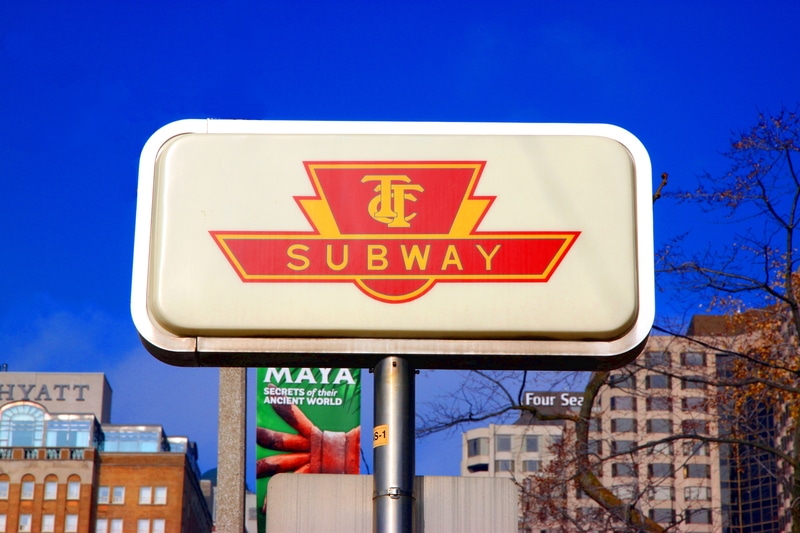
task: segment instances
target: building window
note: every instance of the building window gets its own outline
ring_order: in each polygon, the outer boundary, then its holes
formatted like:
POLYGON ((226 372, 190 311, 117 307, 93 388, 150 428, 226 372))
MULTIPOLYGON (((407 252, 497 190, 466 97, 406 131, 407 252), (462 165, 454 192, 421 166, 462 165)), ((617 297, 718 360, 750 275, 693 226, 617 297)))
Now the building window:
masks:
POLYGON ((711 487, 704 487, 695 486, 691 487, 684 487, 684 499, 687 501, 706 501, 711 500, 711 487))
POLYGON ((636 419, 632 418, 616 418, 611 420, 611 431, 617 433, 630 432, 637 433, 637 428, 636 419))
POLYGON ((42 533, 53 533, 55 530, 55 514, 43 514, 42 517, 42 533))
POLYGON ((618 498, 623 501, 632 501, 638 499, 638 487, 634 484, 625 484, 621 485, 616 485, 611 488, 612 493, 618 498))
POLYGON ((137 523, 137 533, 150 533, 150 520, 148 519, 139 519, 137 523))
POLYGON ((711 479, 711 469, 710 465, 704 464, 688 464, 684 466, 684 478, 707 479, 711 479))
POLYGON ((657 366, 670 366, 670 357, 668 352, 660 351, 650 351, 645 354, 645 364, 646 368, 653 368, 657 366))
POLYGON ((165 519, 154 519, 152 522, 152 528, 151 533, 165 533, 166 528, 165 527, 165 519))
POLYGON ((646 409, 649 411, 656 411, 660 410, 665 411, 672 411, 672 402, 670 397, 664 396, 651 396, 646 398, 646 409))
POLYGON ((46 481, 44 485, 44 500, 55 500, 57 497, 57 487, 58 485, 56 481, 46 481))
POLYGON ((647 465, 648 471, 648 477, 653 478, 666 478, 673 477, 673 468, 672 464, 668 463, 652 463, 647 465))
POLYGON ((123 520, 121 519, 113 519, 111 520, 110 521, 110 529, 109 533, 123 533, 123 520))
POLYGON ((19 516, 19 526, 18 531, 22 533, 28 533, 32 532, 32 514, 23 514, 19 516))
POLYGON ((649 510, 650 519, 658 523, 670 523, 674 522, 674 513, 673 509, 669 508, 655 508, 649 510))
POLYGON ((8 498, 9 485, 9 481, 5 480, 1 481, 0 482, 0 500, 7 500, 8 498))
POLYGON ((549 436, 550 444, 551 447, 556 447, 560 446, 563 441, 563 436, 559 434, 560 435, 551 435, 549 436))
POLYGON ((670 376, 665 375, 661 374, 652 374, 645 377, 645 385, 647 389, 671 389, 671 383, 670 376))
POLYGON ((90 439, 92 432, 92 422, 89 420, 51 420, 47 422, 46 441, 46 446, 51 447, 78 447, 85 448, 90 446, 90 439))
POLYGON ((646 429, 648 433, 661 433, 672 434, 672 421, 668 419, 648 419, 646 422, 646 429))
POLYGON ((650 488, 650 499, 656 501, 673 501, 675 498, 674 488, 671 486, 656 486, 650 488))
POLYGON ((631 389, 635 390, 636 384, 635 376, 631 374, 625 374, 623 375, 613 375, 609 377, 609 386, 616 388, 620 388, 631 389))
POLYGON ((522 460, 522 468, 523 472, 528 472, 526 473, 534 472, 538 472, 541 465, 541 461, 537 460, 522 460))
POLYGON ((611 443, 611 453, 613 454, 636 453, 637 442, 632 440, 613 440, 611 443))
POLYGON ((19 404, 6 409, 0 416, 0 447, 42 447, 44 431, 44 412, 41 408, 28 404, 19 404))
POLYGON ((139 493, 139 505, 148 505, 152 503, 152 487, 148 486, 141 486, 139 493))
POLYGON ((81 485, 79 481, 69 481, 67 485, 67 500, 76 500, 80 499, 81 485))
POLYGON ((468 457, 471 457, 489 454, 489 439, 485 437, 470 439, 467 442, 468 453, 468 457))
POLYGON ((647 453, 652 455, 654 454, 669 455, 673 455, 673 446, 672 442, 661 442, 650 447, 647 453))
POLYGON ((705 353, 701 352, 685 352, 681 354, 681 364, 684 366, 706 366, 706 357, 705 353))
POLYGON ((108 533, 108 519, 103 518, 99 518, 96 520, 95 533, 108 533))
POLYGON ((686 524, 711 524, 712 522, 711 511, 708 509, 687 509, 686 514, 686 524))
POLYGON ((534 435, 525 435, 524 439, 525 451, 529 453, 534 453, 539 451, 539 440, 538 436, 534 435))
POLYGON ((514 460, 495 460, 495 472, 514 472, 514 460))
POLYGON ((602 453, 602 440, 598 439, 589 439, 587 445, 587 453, 600 456, 602 453))
POLYGON ((637 465, 632 463, 612 463, 612 477, 637 477, 637 465))
POLYGON ((700 397, 687 397, 681 399, 681 406, 683 411, 692 412, 708 412, 708 402, 706 398, 700 397))
POLYGON ((108 504, 110 500, 110 488, 107 486, 99 486, 97 493, 97 504, 108 504))
POLYGON ((65 530, 64 528, 65 533, 78 533, 78 515, 74 514, 67 514, 65 518, 65 530))
POLYGON ((611 398, 611 410, 636 410, 637 406, 636 397, 630 396, 616 396, 611 398))
POLYGON ((591 431, 598 432, 602 431, 602 422, 599 416, 594 416, 588 420, 588 430, 591 431))
POLYGON ((23 481, 21 485, 21 500, 32 500, 34 496, 34 481, 23 481))
POLYGON ((6 533, 7 529, 7 515, 5 514, 0 514, 0 533, 6 533))
POLYGON ((683 443, 683 451, 684 455, 697 456, 710 456, 710 448, 708 442, 690 441, 683 443))
POLYGON ((511 452, 511 435, 495 435, 495 452, 511 452))
POLYGON ((684 390, 702 390, 706 389, 707 385, 704 381, 706 379, 699 376, 694 376, 692 377, 687 377, 681 378, 681 388, 684 390))
POLYGON ((682 432, 689 435, 695 435, 708 434, 709 432, 708 422, 703 420, 683 420, 682 423, 682 432))
POLYGON ((117 486, 113 487, 111 504, 124 504, 125 498, 125 486, 117 486))

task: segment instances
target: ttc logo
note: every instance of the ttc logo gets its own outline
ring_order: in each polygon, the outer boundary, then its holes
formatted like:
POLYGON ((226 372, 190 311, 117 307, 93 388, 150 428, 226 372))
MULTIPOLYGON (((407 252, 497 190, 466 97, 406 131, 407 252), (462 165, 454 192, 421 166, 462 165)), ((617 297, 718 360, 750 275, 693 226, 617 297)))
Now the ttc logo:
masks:
POLYGON ((486 162, 306 162, 305 167, 316 194, 312 197, 294 197, 314 230, 310 231, 286 232, 258 231, 211 231, 211 235, 243 282, 293 283, 342 282, 353 283, 367 295, 381 302, 402 304, 425 295, 438 282, 482 283, 491 282, 547 282, 578 237, 579 231, 481 232, 477 228, 495 198, 473 195, 486 162))

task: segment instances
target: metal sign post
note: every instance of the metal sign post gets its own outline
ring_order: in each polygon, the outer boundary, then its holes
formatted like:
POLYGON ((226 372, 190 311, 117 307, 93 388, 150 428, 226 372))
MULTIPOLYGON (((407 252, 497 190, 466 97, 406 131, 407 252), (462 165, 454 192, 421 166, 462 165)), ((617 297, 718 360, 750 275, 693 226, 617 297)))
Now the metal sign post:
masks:
POLYGON ((374 370, 375 389, 374 398, 373 460, 374 468, 373 515, 373 533, 408 533, 412 531, 413 518, 415 459, 414 424, 415 418, 415 372, 406 359, 390 356, 379 361, 374 370))

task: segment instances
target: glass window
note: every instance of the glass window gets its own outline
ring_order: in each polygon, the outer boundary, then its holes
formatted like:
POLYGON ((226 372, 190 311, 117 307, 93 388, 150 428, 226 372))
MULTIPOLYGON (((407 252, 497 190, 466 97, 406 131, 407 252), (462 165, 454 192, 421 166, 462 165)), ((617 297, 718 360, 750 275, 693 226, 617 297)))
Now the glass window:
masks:
POLYGON ((150 533, 150 520, 148 519, 139 519, 137 523, 137 533, 150 533))
POLYGON ((0 482, 0 500, 8 500, 9 481, 5 480, 1 481, 0 482))
POLYGON ((113 452, 149 452, 168 451, 162 433, 155 431, 143 431, 122 430, 118 431, 106 431, 103 447, 104 451, 113 452))
POLYGON ((694 376, 692 377, 687 377, 681 378, 681 388, 684 390, 701 390, 706 389, 707 385, 704 381, 697 381, 705 379, 699 376, 694 376))
POLYGON ((56 481, 46 481, 44 485, 44 500, 55 500, 57 497, 57 487, 58 485, 56 481))
POLYGON ((700 397, 687 397, 681 399, 681 406, 683 411, 692 412, 708 412, 708 402, 706 398, 700 397))
POLYGON ((637 428, 636 419, 632 418, 616 418, 611 420, 611 431, 616 433, 625 432, 630 432, 637 433, 637 428))
POLYGON ((711 524, 712 522, 711 511, 708 509, 687 509, 686 514, 686 522, 689 524, 711 524))
POLYGON ((34 481, 23 481, 21 485, 21 500, 29 500, 33 499, 34 493, 34 481))
POLYGON ((598 432, 602 431, 602 424, 601 420, 598 416, 594 416, 588 420, 588 427, 589 431, 593 431, 598 432))
POLYGON ((121 519, 112 519, 110 522, 110 533, 123 533, 123 520, 121 519))
POLYGON ((117 486, 113 487, 112 498, 112 504, 124 504, 125 498, 125 487, 117 486))
POLYGON ((32 514, 23 514, 19 516, 19 525, 18 532, 30 533, 32 530, 32 514))
POLYGON ((77 533, 78 529, 78 515, 74 514, 67 514, 65 518, 65 533, 77 533))
POLYGON ((671 389, 671 383, 670 376, 665 375, 661 374, 652 374, 645 377, 645 384, 647 389, 671 389))
POLYGON ((537 460, 522 460, 522 468, 523 472, 538 472, 541 465, 541 461, 537 460))
POLYGON ((635 453, 637 445, 637 442, 632 440, 613 440, 611 443, 611 450, 612 454, 635 453))
POLYGON ((524 439, 525 447, 525 451, 531 453, 539 451, 539 439, 537 435, 525 435, 524 439))
POLYGON ((649 454, 673 455, 673 444, 670 442, 661 442, 663 443, 654 444, 648 451, 649 454))
POLYGON ((67 500, 76 500, 80 498, 81 485, 79 481, 69 481, 67 485, 67 500))
POLYGON ((652 368, 658 366, 670 366, 670 357, 668 352, 660 351, 648 351, 645 356, 645 366, 648 368, 652 368))
POLYGON ((681 354, 681 364, 684 366, 706 366, 706 358, 705 353, 701 352, 685 352, 681 354))
POLYGON ((152 503, 152 487, 148 486, 141 486, 139 493, 139 505, 148 505, 152 503))
POLYGON ((638 487, 634 484, 625 484, 621 485, 616 485, 611 488, 612 493, 622 501, 631 501, 637 499, 638 495, 638 487))
POLYGON ((637 406, 636 397, 630 396, 616 396, 611 398, 611 410, 636 410, 637 406))
POLYGON ((92 422, 88 420, 52 420, 47 422, 47 429, 46 446, 51 447, 89 447, 92 430, 92 422))
POLYGON ((0 533, 4 533, 8 530, 6 528, 7 526, 7 515, 5 514, 0 514, 0 533))
POLYGON ((646 428, 648 433, 663 433, 672 434, 672 421, 669 419, 648 419, 646 422, 646 428))
POLYGON ((637 477, 637 465, 632 463, 612 463, 612 477, 637 477))
POLYGON ((103 518, 99 518, 96 520, 95 533, 108 533, 108 519, 103 518))
POLYGON ((709 479, 711 475, 710 465, 704 464, 688 464, 684 466, 684 478, 702 478, 709 479))
POLYGON ((53 533, 55 530, 55 514, 43 514, 42 517, 42 533, 53 533))
POLYGON ((682 432, 689 435, 693 435, 708 434, 709 432, 708 422, 701 420, 683 420, 682 423, 682 432))
POLYGON ((648 476, 652 478, 662 478, 673 477, 673 468, 672 464, 668 463, 652 463, 648 465, 648 476))
POLYGON ((602 454, 602 440, 598 439, 589 439, 587 445, 587 452, 590 454, 598 455, 598 456, 602 454))
POLYGON ((650 519, 658 523, 672 523, 674 520, 674 513, 673 509, 669 508, 654 508, 649 511, 650 519))
POLYGON ((495 472, 514 472, 514 460, 495 460, 495 472))
POLYGON ((554 447, 558 446, 562 443, 563 439, 562 435, 549 435, 550 445, 554 447))
POLYGON ((4 411, 0 417, 0 447, 42 447, 44 431, 44 410, 29 404, 14 405, 4 411))
POLYGON ((495 435, 495 452, 511 452, 511 435, 495 435))
POLYGON ((166 528, 165 527, 165 519, 154 519, 152 522, 152 526, 151 533, 165 533, 166 528))
POLYGON ((649 411, 663 410, 664 411, 672 411, 672 402, 670 397, 664 396, 651 396, 646 399, 646 409, 649 411))
POLYGON ((650 499, 658 501, 670 501, 674 500, 674 488, 671 486, 657 486, 650 488, 650 499))
POLYGON ((489 454, 489 439, 485 437, 479 437, 481 438, 469 439, 467 443, 468 447, 468 457, 471 457, 489 454))
POLYGON ((636 383, 635 376, 631 374, 625 374, 623 375, 612 375, 609 379, 609 385, 612 387, 619 388, 636 389, 636 383))
POLYGON ((706 501, 711 500, 711 487, 703 487, 696 486, 692 487, 684 487, 684 499, 688 501, 706 501))
POLYGON ((108 504, 110 500, 110 490, 108 486, 99 486, 97 494, 97 504, 108 504))
POLYGON ((706 456, 710 456, 710 451, 709 442, 688 441, 683 443, 683 451, 684 455, 706 456))

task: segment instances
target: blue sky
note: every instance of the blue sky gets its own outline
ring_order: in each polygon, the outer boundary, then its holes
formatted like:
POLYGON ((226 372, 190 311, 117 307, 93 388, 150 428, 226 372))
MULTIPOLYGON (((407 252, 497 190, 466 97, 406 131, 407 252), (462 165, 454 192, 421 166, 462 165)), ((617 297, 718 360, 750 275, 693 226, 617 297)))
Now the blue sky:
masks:
MULTIPOLYGON (((16 371, 105 371, 114 389, 114 422, 163 423, 169 434, 185 434, 199 442, 203 469, 215 466, 217 370, 171 368, 150 357, 141 346, 130 317, 129 304, 138 156, 147 138, 162 125, 184 118, 612 123, 633 132, 649 150, 655 177, 669 171, 672 187, 692 188, 699 173, 725 170, 724 151, 731 133, 753 124, 758 112, 797 106, 800 70, 795 22, 800 16, 800 4, 788 0, 735 4, 717 1, 633 2, 549 2, 525 1, 283 2, 200 1, 150 2, 5 2, 0 5, 0 179, 2 184, 0 294, 0 360, 16 371)), ((726 236, 730 229, 685 206, 662 201, 655 211, 655 247, 688 230, 697 246, 726 236)), ((457 475, 459 433, 419 442, 417 455, 418 475, 457 475)), ((453 372, 423 372, 417 383, 421 401, 457 378, 453 372)), ((676 311, 668 295, 658 294, 659 317, 676 311)), ((371 391, 371 376, 365 372, 365 392, 371 391)))

